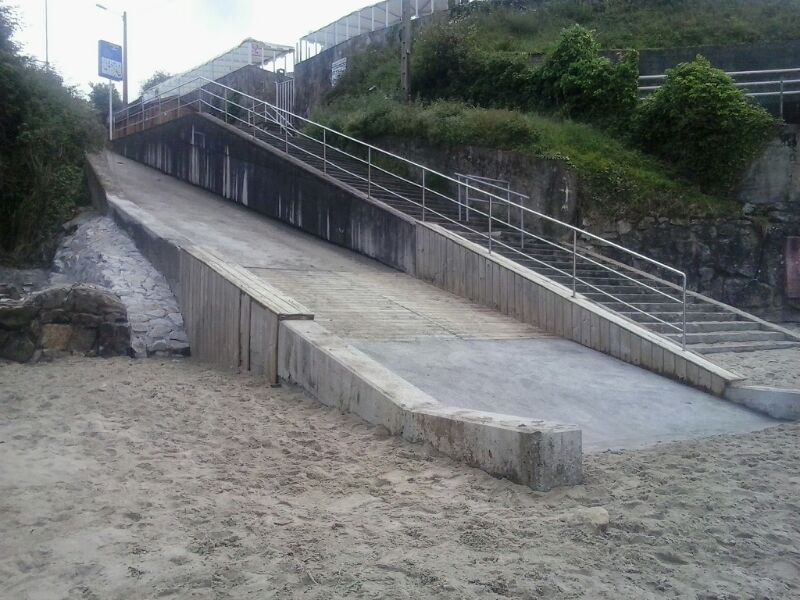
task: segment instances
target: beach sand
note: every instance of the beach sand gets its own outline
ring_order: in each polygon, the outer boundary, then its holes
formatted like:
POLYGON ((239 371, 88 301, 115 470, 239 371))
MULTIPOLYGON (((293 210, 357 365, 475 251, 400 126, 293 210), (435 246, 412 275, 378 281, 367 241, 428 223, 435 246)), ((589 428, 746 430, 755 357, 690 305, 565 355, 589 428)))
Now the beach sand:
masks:
POLYGON ((800 424, 785 424, 752 434, 723 436, 635 451, 609 452, 585 456, 585 485, 540 493, 487 475, 323 406, 292 387, 270 388, 250 377, 220 373, 186 359, 67 359, 31 365, 0 363, 0 597, 8 599, 221 598, 800 598, 800 424))

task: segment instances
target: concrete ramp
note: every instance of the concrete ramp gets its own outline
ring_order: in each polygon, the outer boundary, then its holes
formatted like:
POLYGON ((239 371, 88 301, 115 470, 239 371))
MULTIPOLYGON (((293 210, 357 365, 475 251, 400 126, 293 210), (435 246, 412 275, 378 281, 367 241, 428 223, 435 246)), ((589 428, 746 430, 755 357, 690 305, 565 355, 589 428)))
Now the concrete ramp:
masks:
POLYGON ((315 315, 316 325, 369 355, 395 377, 409 382, 446 407, 514 415, 521 418, 577 425, 583 432, 583 443, 591 450, 642 446, 721 433, 754 430, 770 426, 775 421, 582 346, 445 291, 385 265, 228 202, 219 197, 117 155, 108 155, 108 169, 115 189, 144 212, 177 232, 182 239, 208 248, 220 256, 242 266, 274 288, 295 299, 315 315))

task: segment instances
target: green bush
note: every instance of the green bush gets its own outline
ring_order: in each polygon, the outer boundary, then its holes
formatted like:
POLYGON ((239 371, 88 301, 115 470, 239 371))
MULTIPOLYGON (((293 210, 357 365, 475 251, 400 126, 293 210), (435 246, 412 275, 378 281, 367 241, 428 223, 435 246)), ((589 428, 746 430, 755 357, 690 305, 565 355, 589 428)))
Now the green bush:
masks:
POLYGON ((522 56, 488 53, 479 49, 470 28, 461 27, 457 22, 432 25, 422 32, 416 40, 412 57, 412 87, 416 96, 424 100, 458 100, 486 107, 528 109, 535 104, 534 93, 535 71, 522 56))
POLYGON ((66 87, 55 72, 20 54, 11 39, 14 28, 13 17, 6 6, 0 4, 0 258, 19 264, 47 262, 54 251, 58 228, 72 213, 76 205, 88 200, 83 168, 86 151, 101 146, 103 138, 103 130, 89 104, 72 88, 66 87))
POLYGON ((644 150, 672 163, 708 191, 726 193, 735 185, 747 165, 761 149, 774 128, 775 120, 762 108, 747 98, 728 75, 712 66, 705 58, 698 56, 694 61, 682 64, 668 72, 664 85, 641 104, 637 112, 633 129, 635 138, 644 150))
POLYGON ((627 119, 636 106, 638 91, 638 54, 630 51, 617 65, 600 55, 600 47, 592 32, 581 26, 575 25, 563 31, 559 43, 536 74, 538 101, 541 107, 558 109, 564 116, 586 120, 605 121, 627 119))

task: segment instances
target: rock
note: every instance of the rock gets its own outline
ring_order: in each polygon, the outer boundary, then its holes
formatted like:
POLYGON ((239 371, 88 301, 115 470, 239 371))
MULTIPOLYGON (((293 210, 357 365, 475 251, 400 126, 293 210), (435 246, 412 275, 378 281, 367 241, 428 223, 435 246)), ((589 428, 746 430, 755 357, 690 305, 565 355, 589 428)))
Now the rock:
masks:
POLYGON ((67 324, 51 324, 42 325, 39 343, 39 347, 48 350, 54 350, 67 351, 72 335, 72 326, 67 324))
POLYGON ((0 305, 0 328, 8 330, 17 330, 27 327, 38 311, 35 307, 28 304, 14 303, 16 304, 0 305))
POLYGON ((61 285, 48 288, 8 305, 0 305, 0 357, 21 362, 26 362, 38 356, 50 358, 69 352, 106 356, 126 354, 130 345, 130 327, 127 322, 126 310, 120 299, 106 290, 86 285, 61 285))
POLYGON ((36 348, 34 341, 25 332, 0 330, 0 358, 20 362, 27 362, 33 358, 36 348))
POLYGON ((609 515, 606 509, 601 507, 589 507, 585 508, 578 508, 562 516, 560 520, 564 521, 572 525, 582 527, 595 533, 602 533, 607 531, 610 522, 609 515))

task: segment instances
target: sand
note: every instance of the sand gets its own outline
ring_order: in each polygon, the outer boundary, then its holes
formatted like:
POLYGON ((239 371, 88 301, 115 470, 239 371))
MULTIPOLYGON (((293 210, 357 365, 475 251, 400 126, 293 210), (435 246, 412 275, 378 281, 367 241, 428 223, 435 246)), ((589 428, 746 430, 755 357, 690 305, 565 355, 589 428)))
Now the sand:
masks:
POLYGON ((491 477, 322 406, 290 387, 271 389, 250 378, 219 373, 181 359, 74 359, 35 365, 0 364, 0 597, 5 598, 459 598, 800 598, 800 424, 787 424, 752 434, 724 436, 636 451, 587 455, 584 486, 541 493, 491 477))

